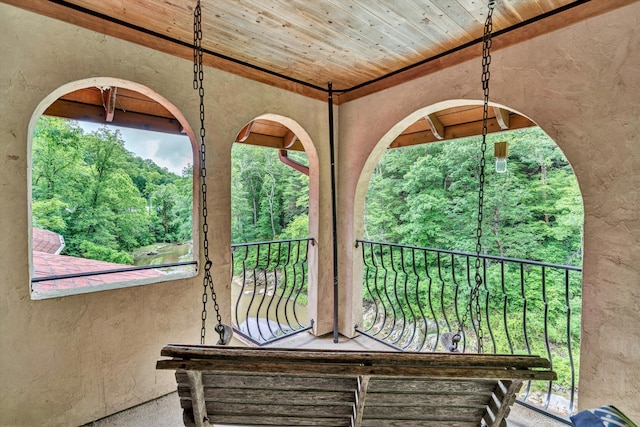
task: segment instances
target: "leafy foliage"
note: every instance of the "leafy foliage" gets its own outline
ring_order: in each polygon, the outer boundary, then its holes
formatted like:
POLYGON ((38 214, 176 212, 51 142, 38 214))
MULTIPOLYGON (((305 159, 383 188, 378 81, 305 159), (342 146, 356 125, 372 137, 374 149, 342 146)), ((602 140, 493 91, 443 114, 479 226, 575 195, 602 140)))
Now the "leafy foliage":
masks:
POLYGON ((112 262, 129 264, 133 262, 130 251, 152 243, 184 241, 191 239, 192 219, 192 177, 189 169, 180 177, 158 166, 150 160, 144 160, 127 151, 119 132, 104 127, 87 135, 75 122, 51 117, 42 117, 37 125, 33 141, 32 203, 33 203, 33 225, 64 235, 66 245, 64 254, 112 262))
MULTIPOLYGON (((417 146, 387 151, 378 164, 371 179, 366 201, 365 237, 370 240, 398 243, 452 250, 475 251, 478 193, 478 138, 467 138, 449 142, 417 146)), ((496 175, 491 166, 492 155, 488 152, 485 178, 482 247, 486 254, 581 266, 582 228, 583 209, 580 192, 570 166, 557 146, 537 127, 510 132, 507 137, 510 145, 510 154, 508 172, 496 175)), ((494 141, 507 135, 489 135, 489 148, 494 141)))
MULTIPOLYGON (((309 180, 307 176, 283 164, 278 158, 278 150, 246 145, 236 144, 233 149, 232 160, 232 242, 239 243, 283 239, 304 238, 308 237, 308 218, 309 180)), ((290 157, 299 163, 306 164, 306 154, 290 153, 290 157)))

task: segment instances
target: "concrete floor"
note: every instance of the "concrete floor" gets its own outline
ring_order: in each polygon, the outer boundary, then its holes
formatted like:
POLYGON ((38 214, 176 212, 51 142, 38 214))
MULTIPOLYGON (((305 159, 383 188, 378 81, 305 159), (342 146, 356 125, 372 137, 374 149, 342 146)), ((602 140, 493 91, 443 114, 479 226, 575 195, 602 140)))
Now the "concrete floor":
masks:
MULTIPOLYGON (((177 393, 172 393, 168 395, 88 424, 82 427, 174 427, 183 426, 181 410, 177 393)), ((340 336, 338 343, 334 343, 331 336, 315 337, 308 333, 301 333, 269 345, 273 347, 305 349, 373 350, 391 350, 391 348, 362 335, 351 340, 340 336)), ((566 424, 549 418, 518 404, 514 404, 508 420, 508 427, 566 427, 566 424)))

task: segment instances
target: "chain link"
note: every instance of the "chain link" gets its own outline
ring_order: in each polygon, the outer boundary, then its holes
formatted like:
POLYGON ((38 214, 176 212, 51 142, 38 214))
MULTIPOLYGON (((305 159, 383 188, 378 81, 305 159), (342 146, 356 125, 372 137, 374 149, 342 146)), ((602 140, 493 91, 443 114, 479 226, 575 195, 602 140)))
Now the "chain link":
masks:
POLYGON ((475 284, 470 292, 468 308, 464 313, 457 332, 453 338, 453 351, 457 351, 457 345, 460 340, 464 326, 470 313, 472 323, 477 324, 478 353, 482 353, 484 339, 482 325, 482 315, 480 301, 480 289, 483 284, 483 265, 481 257, 482 247, 481 241, 482 235, 483 212, 486 156, 488 125, 489 101, 489 88, 492 38, 492 16, 496 1, 489 1, 487 16, 484 27, 482 57, 482 86, 484 98, 483 109, 481 155, 479 167, 479 180, 475 260, 475 284))
POLYGON ((202 35, 202 14, 200 0, 198 0, 194 12, 194 63, 193 67, 194 73, 193 88, 198 91, 199 97, 200 119, 200 165, 202 220, 203 244, 203 254, 205 259, 202 302, 203 306, 201 318, 202 322, 201 329, 201 344, 205 344, 208 294, 210 292, 216 315, 217 326, 215 328, 220 337, 218 344, 225 342, 225 333, 214 287, 213 280, 211 273, 212 263, 209 256, 208 227, 207 216, 208 216, 207 201, 206 169, 205 124, 204 93, 203 81, 204 77, 203 62, 202 35))

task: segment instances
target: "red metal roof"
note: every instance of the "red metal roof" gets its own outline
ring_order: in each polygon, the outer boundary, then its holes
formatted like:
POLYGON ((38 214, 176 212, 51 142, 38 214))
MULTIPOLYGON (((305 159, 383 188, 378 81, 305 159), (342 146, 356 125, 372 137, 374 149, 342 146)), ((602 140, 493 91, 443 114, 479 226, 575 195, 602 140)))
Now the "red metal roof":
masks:
POLYGON ((32 235, 33 250, 51 254, 59 254, 65 245, 63 237, 56 233, 46 230, 38 228, 32 228, 33 237, 32 235))
MULTIPOLYGON (((33 251, 34 277, 45 277, 87 272, 118 269, 130 266, 69 256, 50 254, 42 252, 33 251)), ((93 276, 59 279, 34 283, 33 288, 39 292, 45 292, 55 290, 81 288, 106 284, 146 279, 163 276, 163 273, 155 269, 104 274, 93 276)))
MULTIPOLYGON (((66 275, 73 274, 126 268, 132 266, 69 256, 61 255, 57 253, 64 248, 64 241, 61 235, 45 230, 33 228, 33 269, 35 278, 66 275)), ((60 290, 83 288, 113 283, 134 281, 159 277, 164 275, 160 270, 151 269, 125 272, 103 274, 91 276, 62 279, 54 279, 46 281, 32 283, 33 292, 40 294, 60 290)))

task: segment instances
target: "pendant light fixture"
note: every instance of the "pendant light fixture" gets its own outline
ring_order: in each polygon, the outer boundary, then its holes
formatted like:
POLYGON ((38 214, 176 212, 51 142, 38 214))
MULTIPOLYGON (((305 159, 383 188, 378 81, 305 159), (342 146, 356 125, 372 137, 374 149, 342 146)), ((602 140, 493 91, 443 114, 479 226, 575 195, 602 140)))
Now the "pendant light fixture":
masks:
POLYGON ((497 173, 502 173, 506 172, 507 168, 508 146, 508 142, 505 141, 501 142, 495 142, 494 146, 495 168, 497 173))

